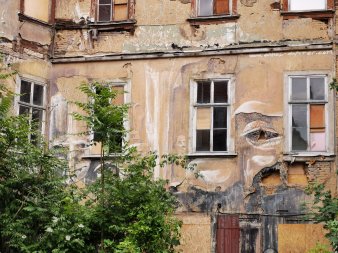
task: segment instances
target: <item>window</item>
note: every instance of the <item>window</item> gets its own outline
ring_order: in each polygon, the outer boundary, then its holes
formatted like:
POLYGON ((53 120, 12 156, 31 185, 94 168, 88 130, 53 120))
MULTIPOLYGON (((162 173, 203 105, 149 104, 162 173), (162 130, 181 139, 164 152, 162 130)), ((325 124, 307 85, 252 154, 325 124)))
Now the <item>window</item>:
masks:
POLYGON ((198 5, 197 6, 197 10, 198 16, 206 16, 225 15, 230 14, 230 11, 229 0, 197 0, 198 5))
POLYGON ((328 138, 327 119, 328 104, 327 87, 327 77, 323 75, 312 75, 308 76, 289 76, 289 112, 290 117, 289 121, 290 133, 290 150, 295 151, 305 151, 314 152, 327 151, 328 147, 327 142, 328 138))
POLYGON ((230 104, 229 97, 229 88, 230 80, 215 79, 213 80, 201 80, 194 82, 192 110, 193 120, 193 152, 227 152, 229 149, 229 142, 228 138, 229 134, 229 108, 230 104))
POLYGON ((289 9, 292 11, 313 10, 325 10, 326 8, 326 0, 289 0, 289 9))
POLYGON ((119 21, 128 20, 129 18, 128 4, 129 0, 98 0, 98 9, 97 18, 99 22, 119 21))
MULTIPOLYGON (((37 82, 26 79, 21 79, 19 83, 19 93, 20 95, 18 99, 18 115, 28 115, 30 123, 38 128, 42 133, 44 125, 43 124, 45 116, 45 85, 37 82)), ((28 136, 32 140, 36 137, 32 136, 28 136)))

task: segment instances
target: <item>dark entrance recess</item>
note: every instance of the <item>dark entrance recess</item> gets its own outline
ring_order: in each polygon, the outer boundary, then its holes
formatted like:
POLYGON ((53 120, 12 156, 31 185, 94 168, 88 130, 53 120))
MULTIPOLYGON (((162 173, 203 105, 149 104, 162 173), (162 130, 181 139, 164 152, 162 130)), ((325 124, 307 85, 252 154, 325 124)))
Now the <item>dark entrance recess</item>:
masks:
POLYGON ((239 241, 240 235, 239 220, 239 216, 237 215, 219 215, 217 218, 217 222, 216 243, 216 252, 219 253, 239 253, 239 241))

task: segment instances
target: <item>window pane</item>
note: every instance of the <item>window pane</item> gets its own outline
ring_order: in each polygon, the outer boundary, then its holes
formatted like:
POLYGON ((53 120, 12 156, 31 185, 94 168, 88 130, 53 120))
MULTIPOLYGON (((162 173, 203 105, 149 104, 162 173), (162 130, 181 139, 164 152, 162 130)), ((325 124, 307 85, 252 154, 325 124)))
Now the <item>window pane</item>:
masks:
POLYGON ((289 0, 290 4, 290 10, 296 11, 299 10, 299 11, 304 10, 321 10, 326 9, 326 0, 289 0))
POLYGON ((99 21, 111 21, 111 6, 109 5, 103 5, 99 6, 99 21))
POLYGON ((227 128, 227 107, 214 107, 213 124, 214 128, 227 128))
POLYGON ((37 127, 37 129, 41 130, 42 128, 43 112, 42 110, 37 109, 33 108, 32 113, 32 120, 33 124, 37 127))
POLYGON ((310 127, 311 129, 316 128, 325 128, 325 105, 310 105, 310 127))
POLYGON ((99 4, 111 4, 111 0, 99 0, 99 4))
POLYGON ((210 151, 210 131, 208 130, 197 130, 196 133, 196 151, 210 151))
POLYGON ((323 132, 310 133, 310 150, 313 151, 325 151, 326 149, 326 136, 325 131, 323 132))
POLYGON ((33 103, 34 105, 38 105, 42 106, 43 104, 43 86, 35 84, 34 86, 33 97, 33 103))
POLYGON ((28 115, 30 111, 29 107, 21 106, 20 104, 19 111, 19 115, 28 115))
POLYGON ((292 94, 291 96, 292 100, 306 100, 307 98, 307 79, 305 78, 292 78, 292 94))
POLYGON ((128 20, 128 5, 126 4, 120 4, 118 5, 114 5, 114 13, 113 17, 114 21, 128 20))
POLYGON ((20 96, 20 101, 28 103, 30 103, 31 87, 31 83, 26 81, 21 81, 20 96))
POLYGON ((307 129, 307 105, 292 105, 292 127, 306 127, 307 129))
POLYGON ((307 137, 307 128, 303 127, 301 128, 293 128, 292 131, 292 150, 301 150, 306 151, 307 149, 307 142, 308 144, 307 137))
POLYGON ((225 129, 221 130, 214 130, 213 133, 213 151, 226 151, 227 149, 227 130, 225 129))
POLYGON ((205 81, 203 82, 198 82, 197 100, 197 103, 210 103, 210 89, 211 85, 210 82, 205 81))
POLYGON ((324 78, 311 78, 310 81, 310 99, 313 100, 324 100, 325 98, 325 89, 324 78))
POLYGON ((229 1, 227 0, 214 0, 215 2, 215 14, 229 14, 229 1))
POLYGON ((197 111, 197 117, 196 128, 199 129, 210 129, 211 127, 211 108, 198 108, 197 111))
POLYGON ((214 82, 214 102, 217 103, 226 103, 228 102, 227 85, 228 82, 227 81, 223 81, 221 82, 214 82))
POLYGON ((213 1, 211 0, 199 0, 199 16, 209 16, 213 15, 213 1))

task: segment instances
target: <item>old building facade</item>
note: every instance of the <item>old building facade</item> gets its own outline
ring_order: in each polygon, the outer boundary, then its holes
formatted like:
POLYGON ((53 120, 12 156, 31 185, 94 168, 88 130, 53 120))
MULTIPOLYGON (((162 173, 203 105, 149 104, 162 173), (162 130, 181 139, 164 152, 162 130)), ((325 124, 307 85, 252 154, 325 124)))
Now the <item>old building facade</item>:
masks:
POLYGON ((70 149, 70 163, 78 172, 79 184, 84 185, 97 178, 98 149, 88 145, 91 138, 72 134, 85 129, 84 125, 74 120, 69 114, 79 109, 69 102, 87 100, 77 89, 82 82, 100 81, 108 83, 115 88, 126 91, 119 99, 121 103, 130 103, 128 126, 130 130, 128 140, 142 152, 156 151, 160 154, 175 153, 187 155, 192 163, 196 164, 195 171, 186 171, 180 168, 170 167, 155 172, 156 176, 169 179, 171 190, 179 200, 177 215, 183 220, 181 252, 305 252, 323 239, 323 227, 303 221, 301 204, 310 199, 303 191, 309 182, 317 181, 324 184, 333 192, 337 192, 336 163, 336 126, 335 121, 336 95, 328 85, 336 75, 335 4, 333 0, 80 0, 0 0, 0 50, 4 55, 4 63, 17 72, 17 77, 8 83, 17 93, 28 94, 15 100, 15 113, 28 113, 41 123, 41 130, 52 145, 67 145, 70 149), (202 175, 196 179, 195 172, 202 175))

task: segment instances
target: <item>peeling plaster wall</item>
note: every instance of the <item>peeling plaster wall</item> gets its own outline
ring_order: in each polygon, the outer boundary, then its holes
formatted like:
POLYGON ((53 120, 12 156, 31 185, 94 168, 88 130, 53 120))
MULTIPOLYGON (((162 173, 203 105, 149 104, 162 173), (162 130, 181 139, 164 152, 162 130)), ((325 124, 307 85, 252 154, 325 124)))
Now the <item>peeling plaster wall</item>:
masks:
MULTIPOLYGON (((282 214, 301 212, 300 204, 310 199, 304 192, 305 185, 316 180, 325 183, 334 193, 337 189, 334 162, 322 159, 299 161, 287 160, 284 155, 286 134, 284 122, 285 110, 285 74, 289 72, 307 72, 323 71, 333 76, 334 71, 333 52, 324 50, 277 53, 262 53, 196 57, 108 61, 83 63, 51 64, 43 60, 49 56, 58 57, 85 56, 158 52, 160 57, 164 52, 204 52, 211 49, 220 50, 232 47, 277 47, 286 44, 293 48, 303 45, 318 45, 330 42, 333 36, 333 20, 322 21, 309 18, 283 19, 274 0, 239 0, 237 8, 240 19, 223 22, 203 22, 195 26, 186 20, 192 16, 191 0, 147 0, 137 1, 135 9, 136 24, 131 31, 124 29, 109 31, 99 31, 96 40, 87 25, 92 24, 95 11, 91 0, 56 0, 55 20, 71 22, 79 27, 75 29, 50 28, 28 21, 18 22, 19 0, 13 1, 0 0, 0 48, 10 55, 5 57, 4 62, 12 64, 12 68, 20 74, 46 79, 48 94, 47 116, 49 120, 46 130, 51 146, 64 145, 69 147, 69 165, 77 171, 78 186, 83 187, 98 177, 99 160, 89 157, 96 152, 88 145, 91 137, 74 135, 85 130, 86 126, 72 118, 71 113, 80 111, 71 101, 85 101, 86 97, 81 94, 77 88, 81 83, 96 80, 117 80, 131 84, 130 133, 130 142, 142 152, 155 151, 161 153, 191 154, 190 117, 190 80, 233 76, 230 141, 234 143, 234 157, 191 157, 191 162, 196 164, 195 171, 186 171, 175 166, 167 166, 164 170, 156 169, 155 175, 169 180, 168 187, 178 199, 177 213, 183 221, 183 236, 181 249, 185 252, 212 252, 215 248, 215 227, 216 213, 238 213, 240 217, 240 246, 243 253, 260 252, 281 247, 286 244, 278 244, 278 225, 286 223, 302 223, 301 218, 297 217, 293 220, 282 214), (247 134, 250 127, 272 130, 277 134, 273 139, 256 142, 247 134), (196 179, 195 173, 202 175, 196 179)), ((9 86, 15 89, 15 79, 9 81, 9 86)))
POLYGON ((19 26, 19 22, 17 18, 17 13, 19 9, 19 0, 10 0, 12 1, 4 0, 0 0, 0 38, 3 37, 8 38, 6 39, 12 40, 17 34, 17 33, 19 26))
MULTIPOLYGON (((307 18, 284 20, 279 11, 270 6, 276 1, 270 0, 258 1, 252 4, 248 4, 243 1, 238 1, 238 13, 240 17, 237 21, 215 24, 206 22, 194 27, 186 20, 192 16, 191 4, 184 1, 167 1, 151 0, 146 3, 137 2, 135 9, 135 15, 137 22, 134 33, 112 33, 108 34, 99 32, 97 41, 91 41, 88 30, 59 30, 55 43, 57 56, 63 56, 90 55, 104 53, 116 53, 120 52, 127 53, 163 51, 170 51, 180 49, 198 49, 223 48, 234 44, 258 42, 274 42, 291 40, 320 41, 329 41, 332 36, 331 23, 307 18), (150 5, 152 11, 148 11, 150 5)), ((89 0, 70 0, 66 4, 61 1, 56 6, 56 17, 76 21, 81 17, 94 19, 89 0)))
POLYGON ((78 20, 82 17, 86 18, 90 16, 91 4, 91 0, 60 0, 56 1, 56 9, 55 18, 58 19, 74 20, 78 20))
POLYGON ((51 31, 49 28, 41 27, 40 25, 31 23, 29 22, 23 22, 20 27, 19 31, 21 38, 26 40, 29 41, 33 41, 43 46, 49 46, 51 43, 52 36, 51 31))
MULTIPOLYGON (((329 178, 335 173, 330 162, 301 163, 301 167, 285 161, 283 157, 285 136, 283 124, 284 106, 284 83, 285 73, 297 71, 326 71, 330 73, 333 68, 330 51, 308 52, 209 57, 86 63, 54 64, 51 82, 51 101, 56 101, 50 128, 50 134, 55 144, 67 143, 71 149, 74 160, 74 165, 78 170, 79 185, 83 186, 97 177, 98 161, 89 159, 80 159, 84 155, 90 155, 92 151, 88 146, 89 138, 69 137, 64 133, 82 131, 84 126, 73 121, 68 115, 77 109, 66 103, 74 99, 83 99, 76 88, 82 80, 123 80, 131 82, 130 141, 142 152, 156 150, 161 154, 170 152, 183 154, 190 153, 189 118, 190 80, 217 77, 229 74, 234 76, 233 104, 231 106, 231 137, 235 144, 236 157, 231 158, 197 158, 190 161, 196 164, 195 171, 187 171, 170 165, 164 170, 157 170, 155 175, 170 179, 170 188, 179 200, 178 213, 186 214, 187 219, 192 219, 191 212, 203 214, 220 212, 229 213, 257 213, 278 214, 279 210, 286 210, 290 213, 297 213, 301 211, 300 204, 310 199, 304 192, 304 187, 315 178, 327 183, 334 189, 336 181, 329 178), (278 136, 271 141, 258 144, 251 141, 244 133, 248 128, 255 125, 277 132, 278 136), (196 178, 194 172, 199 172, 202 177, 196 178), (56 122, 67 122, 66 126, 56 122)), ((277 225, 286 221, 281 218, 267 216, 254 223, 250 220, 241 223, 242 242, 242 252, 257 252, 271 248, 277 249, 277 225), (252 233, 252 237, 245 236, 252 233)), ((198 243, 190 238, 199 231, 212 225, 196 223, 184 224, 183 249, 204 247, 201 252, 210 252, 206 248, 212 249, 215 242, 211 241, 198 243)), ((205 240, 210 238, 208 230, 204 230, 205 240)))

